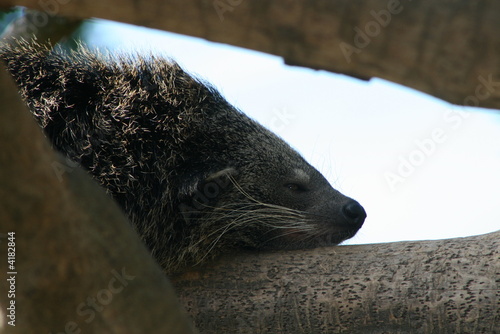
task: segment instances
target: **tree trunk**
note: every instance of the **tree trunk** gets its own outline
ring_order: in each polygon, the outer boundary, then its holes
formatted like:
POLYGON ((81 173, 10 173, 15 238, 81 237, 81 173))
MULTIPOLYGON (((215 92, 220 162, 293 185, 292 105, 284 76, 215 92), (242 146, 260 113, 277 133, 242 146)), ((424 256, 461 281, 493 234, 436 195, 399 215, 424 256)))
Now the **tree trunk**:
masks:
POLYGON ((73 163, 66 161, 55 154, 21 100, 13 83, 4 67, 0 63, 0 258, 1 264, 0 279, 4 288, 0 294, 0 333, 195 333, 181 309, 170 284, 158 266, 152 259, 118 207, 90 177, 73 163))
POLYGON ((372 245, 356 245, 262 254, 248 254, 224 258, 217 264, 187 273, 173 280, 181 301, 193 318, 201 333, 267 333, 271 334, 326 333, 450 333, 500 333, 500 232, 485 235, 447 240, 396 243, 372 245))
POLYGON ((64 0, 0 0, 0 6, 22 5, 43 11, 33 25, 42 25, 50 15, 104 18, 201 37, 213 41, 231 44, 282 56, 287 63, 341 73, 361 78, 379 77, 422 91, 455 104, 478 106, 489 108, 500 108, 500 70, 498 52, 500 48, 500 2, 493 0, 459 1, 453 0, 354 0, 250 0, 152 0, 146 1, 124 0, 95 1, 91 0, 68 1, 64 0))

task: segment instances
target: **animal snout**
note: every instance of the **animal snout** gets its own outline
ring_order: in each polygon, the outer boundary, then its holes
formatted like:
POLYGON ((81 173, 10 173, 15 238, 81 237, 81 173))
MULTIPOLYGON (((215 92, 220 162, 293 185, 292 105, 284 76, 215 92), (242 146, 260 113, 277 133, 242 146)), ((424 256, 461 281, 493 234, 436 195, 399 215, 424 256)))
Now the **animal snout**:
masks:
POLYGON ((367 215, 364 209, 358 202, 354 200, 350 200, 349 202, 342 207, 342 212, 346 219, 347 218, 348 222, 359 226, 360 227, 362 226, 365 219, 367 215))

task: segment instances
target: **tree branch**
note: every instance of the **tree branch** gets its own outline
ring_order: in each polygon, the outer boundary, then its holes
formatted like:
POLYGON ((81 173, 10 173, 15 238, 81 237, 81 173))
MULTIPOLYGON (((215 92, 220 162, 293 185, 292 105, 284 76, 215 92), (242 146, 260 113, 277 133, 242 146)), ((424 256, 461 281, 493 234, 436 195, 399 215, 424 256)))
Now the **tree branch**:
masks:
POLYGON ((204 334, 220 333, 417 333, 497 333, 500 329, 500 231, 486 235, 446 240, 335 247, 264 254, 246 254, 223 259, 218 264, 187 273, 174 279, 174 285, 183 304, 204 334))
POLYGON ((21 100, 5 68, 0 65, 0 228, 0 254, 2 261, 14 260, 9 268, 2 266, 0 279, 9 288, 0 295, 0 332, 5 333, 154 333, 194 333, 179 305, 171 286, 115 203, 79 167, 55 154, 21 100))
POLYGON ((316 0, 302 1, 280 0, 169 0, 144 1, 122 0, 97 1, 0 0, 0 6, 21 5, 41 10, 47 15, 77 16, 81 18, 96 17, 141 25, 204 38, 210 40, 244 47, 282 56, 287 63, 341 73, 361 78, 379 77, 419 90, 455 104, 479 106, 489 108, 500 108, 500 67, 497 52, 500 48, 500 22, 497 18, 500 13, 500 2, 492 0, 482 0, 467 2, 448 0, 433 1, 429 0, 412 1, 408 0, 316 0))

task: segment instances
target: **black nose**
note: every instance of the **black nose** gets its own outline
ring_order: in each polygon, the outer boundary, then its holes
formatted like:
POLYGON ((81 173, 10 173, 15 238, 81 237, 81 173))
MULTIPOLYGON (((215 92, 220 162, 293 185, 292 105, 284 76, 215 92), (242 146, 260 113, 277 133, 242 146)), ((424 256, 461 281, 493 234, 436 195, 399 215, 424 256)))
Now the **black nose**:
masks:
POLYGON ((342 212, 347 219, 354 224, 359 225, 359 227, 361 227, 367 215, 364 209, 357 201, 353 200, 352 200, 345 204, 342 208, 342 212))

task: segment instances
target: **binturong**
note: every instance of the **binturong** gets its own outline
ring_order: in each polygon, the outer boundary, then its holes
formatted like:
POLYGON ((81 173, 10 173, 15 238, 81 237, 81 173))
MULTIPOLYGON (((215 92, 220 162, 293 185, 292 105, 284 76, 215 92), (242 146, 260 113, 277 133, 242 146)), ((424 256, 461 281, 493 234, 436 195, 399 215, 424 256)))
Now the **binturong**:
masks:
POLYGON ((280 138, 233 107, 210 85, 189 75, 174 62, 154 56, 114 56, 95 53, 82 46, 72 53, 25 41, 0 47, 0 56, 17 82, 23 98, 55 148, 87 170, 120 205, 152 254, 167 273, 180 272, 221 254, 241 250, 264 250, 297 249, 334 245, 354 236, 362 226, 367 214, 358 202, 333 189, 326 179, 299 154, 280 138))

